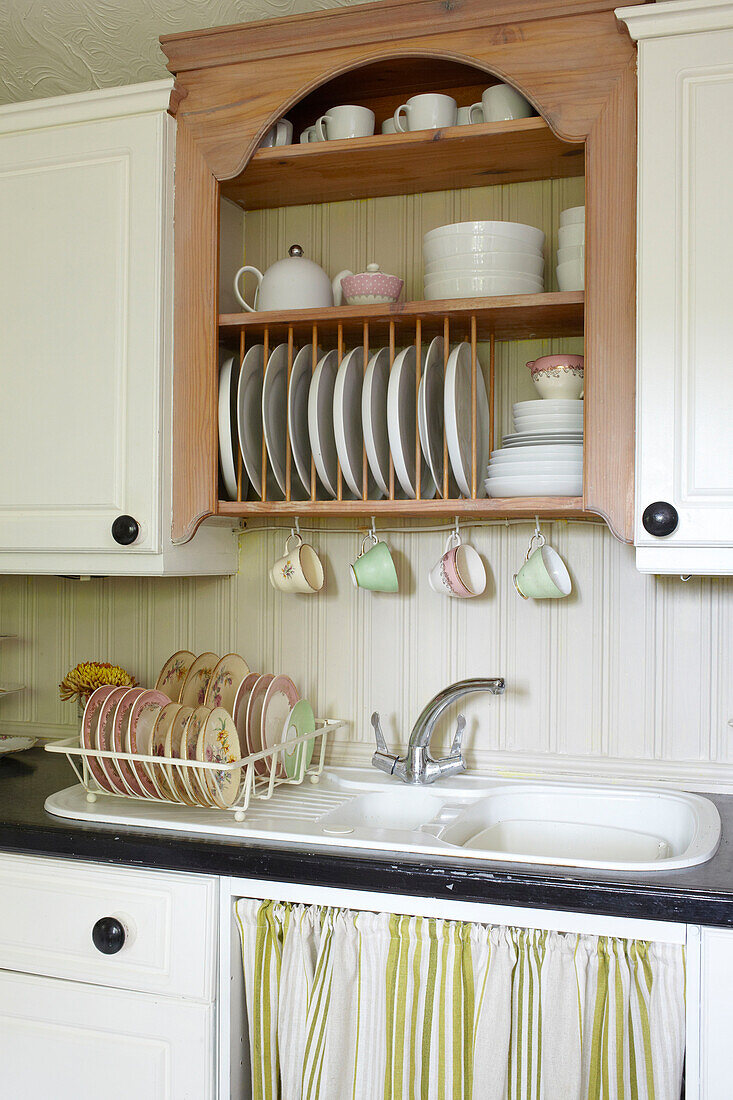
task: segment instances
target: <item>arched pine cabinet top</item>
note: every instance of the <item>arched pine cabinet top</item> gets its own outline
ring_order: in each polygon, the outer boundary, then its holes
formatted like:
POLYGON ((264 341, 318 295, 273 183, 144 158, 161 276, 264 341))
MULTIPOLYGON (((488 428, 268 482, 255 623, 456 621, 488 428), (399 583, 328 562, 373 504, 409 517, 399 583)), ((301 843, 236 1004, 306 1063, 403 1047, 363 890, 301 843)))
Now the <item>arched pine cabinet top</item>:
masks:
POLYGON ((494 79, 506 80, 528 96, 557 138, 585 149, 587 258, 585 299, 586 411, 584 510, 602 515, 619 537, 629 539, 632 528, 635 312, 636 51, 610 0, 499 0, 381 0, 376 3, 168 36, 160 40, 176 82, 170 106, 178 121, 176 172, 176 273, 173 540, 189 540, 201 520, 217 511, 216 414, 218 208, 221 184, 240 176, 272 121, 287 113, 298 129, 336 99, 328 99, 349 86, 352 94, 341 102, 380 101, 388 107, 419 91, 475 87, 477 93, 494 79))

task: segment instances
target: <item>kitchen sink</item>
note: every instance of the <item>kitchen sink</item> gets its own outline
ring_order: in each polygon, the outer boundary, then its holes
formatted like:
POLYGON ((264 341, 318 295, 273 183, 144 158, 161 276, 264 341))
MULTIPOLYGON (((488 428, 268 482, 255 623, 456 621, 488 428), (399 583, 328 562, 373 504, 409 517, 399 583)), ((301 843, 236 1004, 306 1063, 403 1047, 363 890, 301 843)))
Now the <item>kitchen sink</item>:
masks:
POLYGON ((268 800, 253 800, 242 823, 222 811, 199 810, 102 796, 91 806, 79 785, 49 797, 45 807, 52 813, 80 820, 103 820, 122 825, 236 837, 245 841, 301 847, 309 851, 342 848, 381 853, 415 855, 435 863, 463 862, 540 864, 617 871, 661 871, 685 868, 706 862, 714 855, 720 840, 720 819, 715 805, 703 796, 662 788, 583 783, 579 781, 509 780, 467 773, 425 786, 408 786, 371 769, 325 768, 318 782, 277 787, 268 800))

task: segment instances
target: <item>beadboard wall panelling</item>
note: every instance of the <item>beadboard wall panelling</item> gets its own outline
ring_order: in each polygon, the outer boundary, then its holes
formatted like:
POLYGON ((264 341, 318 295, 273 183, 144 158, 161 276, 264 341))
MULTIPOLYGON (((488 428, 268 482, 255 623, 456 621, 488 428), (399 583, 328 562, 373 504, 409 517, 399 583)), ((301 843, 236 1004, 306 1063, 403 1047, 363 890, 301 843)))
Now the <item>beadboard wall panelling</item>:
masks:
MULTIPOLYGON (((372 753, 370 713, 379 709, 389 742, 403 748, 412 723, 426 700, 443 685, 469 675, 505 675, 509 687, 503 699, 479 696, 465 700, 469 765, 518 773, 542 770, 678 782, 704 789, 733 788, 729 721, 733 716, 733 579, 656 580, 636 572, 632 549, 617 542, 601 524, 559 522, 542 526, 571 569, 575 591, 566 601, 521 601, 510 579, 524 558, 531 524, 489 525, 470 531, 470 539, 484 557, 490 574, 486 595, 459 602, 431 592, 426 573, 444 549, 445 533, 407 528, 387 534, 401 576, 399 597, 354 591, 346 568, 358 551, 361 535, 356 527, 341 521, 336 532, 319 525, 308 537, 324 559, 327 586, 319 597, 283 596, 267 583, 267 569, 281 553, 287 531, 255 530, 243 533, 239 575, 222 579, 122 579, 0 578, 0 632, 17 632, 20 637, 1 646, 2 678, 26 682, 28 691, 1 702, 0 730, 69 735, 75 718, 73 705, 58 701, 56 685, 66 670, 83 658, 107 658, 123 665, 150 685, 166 657, 177 648, 242 652, 253 669, 289 673, 322 715, 346 718, 350 727, 334 741, 333 761, 366 764, 372 753)), ((453 724, 444 722, 442 741, 449 739, 453 724)))

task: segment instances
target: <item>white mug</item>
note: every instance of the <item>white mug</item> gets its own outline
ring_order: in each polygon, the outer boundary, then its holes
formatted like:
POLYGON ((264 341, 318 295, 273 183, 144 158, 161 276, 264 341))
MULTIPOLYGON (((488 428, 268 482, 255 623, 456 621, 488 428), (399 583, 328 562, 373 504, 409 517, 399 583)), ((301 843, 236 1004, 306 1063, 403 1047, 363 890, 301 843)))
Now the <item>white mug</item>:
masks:
POLYGON ((355 105, 341 105, 332 108, 325 114, 317 119, 315 126, 318 140, 335 140, 369 136, 374 133, 375 115, 370 109, 355 105))
POLYGON ((302 131, 299 138, 300 144, 306 144, 320 140, 317 134, 316 127, 315 125, 311 125, 302 131))
POLYGON ((265 135, 260 143, 260 148, 269 148, 277 146, 284 146, 292 143, 293 127, 291 122, 284 118, 276 122, 265 135))
POLYGON ((269 574, 271 583, 274 588, 290 593, 314 594, 323 588, 324 580, 324 572, 322 564, 315 550, 308 544, 304 544, 301 536, 293 531, 285 542, 285 554, 272 565, 269 574), (296 544, 291 553, 288 547, 291 539, 296 539, 296 544))
POLYGON ((457 109, 456 125, 467 125, 469 124, 483 122, 483 112, 481 111, 480 117, 472 117, 472 106, 464 106, 457 109))
POLYGON ((522 95, 509 85, 501 83, 488 88, 483 92, 481 103, 473 104, 470 109, 472 122, 492 122, 519 119, 532 116, 535 112, 532 106, 522 95), (483 117, 478 113, 482 112, 483 117))
POLYGON ((406 103, 399 106, 394 113, 393 117, 397 131, 401 132, 448 127, 456 124, 457 109, 456 100, 447 95, 436 93, 425 93, 411 97, 406 103), (404 125, 401 116, 403 112, 407 121, 404 125))

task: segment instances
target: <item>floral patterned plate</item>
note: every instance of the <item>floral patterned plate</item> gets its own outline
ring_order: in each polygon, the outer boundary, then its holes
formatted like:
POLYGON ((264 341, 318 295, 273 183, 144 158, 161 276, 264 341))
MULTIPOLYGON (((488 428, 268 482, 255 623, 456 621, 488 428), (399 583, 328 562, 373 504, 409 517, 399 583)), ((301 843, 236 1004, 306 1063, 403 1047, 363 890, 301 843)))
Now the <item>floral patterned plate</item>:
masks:
MULTIPOLYGON (((115 689, 110 685, 101 685, 89 697, 84 710, 81 728, 81 746, 89 749, 97 749, 96 734, 101 707, 108 695, 115 689)), ((113 790, 105 773, 96 759, 88 757, 87 760, 90 771, 103 790, 110 792, 113 790)))
MULTIPOLYGON (((169 697, 159 691, 146 689, 135 701, 130 712, 128 727, 128 751, 133 754, 152 755, 152 736, 156 721, 163 707, 170 703, 169 697)), ((134 761, 133 768, 136 777, 147 796, 157 799, 163 797, 148 771, 146 763, 134 761)))
MULTIPOLYGON (((171 759, 180 759, 182 755, 182 741, 188 721, 194 711, 193 707, 180 706, 168 728, 164 744, 165 756, 171 759)), ((172 764, 165 764, 165 770, 169 785, 176 795, 178 799, 188 805, 194 804, 182 777, 182 773, 187 769, 177 767, 172 764)))
MULTIPOLYGON (((161 710, 155 722, 151 737, 151 753, 157 757, 163 757, 167 755, 166 744, 174 720, 183 707, 180 703, 168 702, 161 710)), ((177 796, 174 788, 170 782, 168 765, 148 763, 147 767, 153 781, 160 791, 162 796, 171 801, 177 801, 177 796)))
POLYGON ((233 716, 238 735, 241 753, 243 757, 249 755, 251 751, 247 738, 247 710, 250 696, 255 684, 260 677, 260 673, 250 673, 241 683, 234 701, 233 716))
POLYGON ((234 703, 240 684, 248 675, 250 670, 243 658, 236 654, 230 653, 222 658, 213 670, 203 703, 211 708, 222 707, 233 716, 234 703))
POLYGON ((175 653, 167 659, 156 681, 155 690, 161 691, 169 697, 171 701, 178 702, 189 671, 196 659, 195 655, 189 651, 182 650, 175 653))
MULTIPOLYGON (((270 749, 281 742, 284 723, 288 715, 300 698, 298 690, 292 680, 288 676, 280 675, 274 678, 268 686, 263 702, 261 724, 262 749, 270 749)), ((276 776, 284 779, 286 772, 281 754, 278 758, 276 776)), ((269 757, 265 762, 271 771, 273 758, 269 757)))
MULTIPOLYGON (((145 692, 145 688, 129 688, 118 702, 114 714, 112 734, 112 748, 117 752, 128 753, 128 734, 130 713, 135 702, 145 692)), ((138 780, 132 767, 127 761, 118 760, 117 764, 122 780, 130 794, 136 797, 145 797, 145 792, 138 780)))
MULTIPOLYGON (((248 746, 251 754, 259 753, 263 750, 261 721, 265 696, 268 688, 274 679, 272 674, 262 674, 253 686, 247 705, 246 725, 248 746)), ((269 775, 269 769, 265 760, 257 760, 254 765, 256 774, 264 776, 269 775)))
MULTIPOLYGON (((98 715, 94 747, 102 751, 114 751, 113 737, 114 717, 117 706, 129 689, 125 687, 117 687, 112 689, 102 702, 98 715)), ((115 792, 127 795, 128 791, 119 770, 118 762, 113 759, 100 758, 99 762, 109 781, 108 787, 115 792)))
MULTIPOLYGON (((211 713, 199 737, 197 748, 197 760, 223 764, 232 764, 241 758, 237 734, 232 717, 222 708, 215 708, 211 713)), ((239 792, 242 769, 236 768, 229 771, 205 770, 205 782, 216 806, 224 809, 230 807, 235 801, 239 792)))
POLYGON ((207 689, 214 669, 219 662, 219 658, 215 653, 205 652, 197 657, 190 667, 178 701, 184 705, 196 707, 204 704, 207 689))
MULTIPOLYGON (((196 760, 198 740, 211 712, 207 706, 199 706, 193 712, 187 722, 181 745, 181 755, 184 760, 196 760)), ((204 779, 202 770, 193 768, 181 769, 184 783, 189 794, 196 804, 210 807, 212 803, 212 798, 204 779)))

